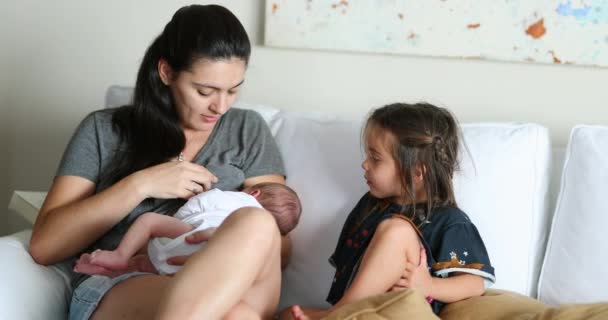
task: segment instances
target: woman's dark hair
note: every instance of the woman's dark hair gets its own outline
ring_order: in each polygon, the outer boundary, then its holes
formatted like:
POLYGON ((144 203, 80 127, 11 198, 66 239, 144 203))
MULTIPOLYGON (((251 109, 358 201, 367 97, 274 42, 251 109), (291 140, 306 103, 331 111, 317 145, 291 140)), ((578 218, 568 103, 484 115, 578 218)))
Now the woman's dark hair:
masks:
POLYGON ((457 206, 455 198, 452 180, 454 173, 458 168, 459 135, 460 131, 457 121, 448 110, 426 103, 407 104, 403 103, 394 103, 373 111, 368 120, 364 130, 364 142, 371 138, 380 138, 388 142, 387 149, 391 151, 397 164, 404 196, 403 201, 410 200, 413 205, 404 205, 402 211, 409 207, 410 212, 401 212, 415 219, 420 211, 416 209, 417 200, 414 188, 413 174, 417 168, 421 168, 423 172, 423 183, 427 198, 423 221, 429 218, 432 208, 438 206, 457 206))
POLYGON ((202 58, 214 61, 235 58, 241 59, 247 64, 250 56, 251 46, 246 31, 236 16, 227 9, 217 5, 191 5, 180 8, 174 15, 161 34, 157 37, 146 51, 138 72, 132 105, 122 107, 115 111, 112 119, 114 128, 120 133, 122 148, 126 150, 125 154, 116 155, 121 159, 115 159, 109 173, 110 182, 115 182, 136 171, 158 164, 178 155, 185 146, 185 137, 180 125, 170 88, 162 82, 158 70, 159 59, 165 59, 174 73, 189 70, 195 62, 202 58))

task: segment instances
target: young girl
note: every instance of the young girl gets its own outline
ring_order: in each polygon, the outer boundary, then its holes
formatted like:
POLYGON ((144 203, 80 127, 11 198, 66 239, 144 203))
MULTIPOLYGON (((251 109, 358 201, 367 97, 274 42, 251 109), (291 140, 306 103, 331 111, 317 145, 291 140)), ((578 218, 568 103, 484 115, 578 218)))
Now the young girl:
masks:
POLYGON ((358 203, 347 218, 335 250, 329 260, 336 269, 335 275, 327 300, 334 306, 328 310, 323 310, 293 306, 289 312, 294 319, 314 319, 321 318, 341 305, 401 287, 417 289, 426 297, 434 313, 438 314, 444 304, 483 294, 488 286, 495 282, 494 271, 482 240, 474 224, 456 205, 452 181, 457 162, 459 143, 459 130, 456 120, 447 110, 426 103, 410 104, 396 103, 374 110, 367 122, 363 135, 366 157, 362 165, 369 190, 358 203))

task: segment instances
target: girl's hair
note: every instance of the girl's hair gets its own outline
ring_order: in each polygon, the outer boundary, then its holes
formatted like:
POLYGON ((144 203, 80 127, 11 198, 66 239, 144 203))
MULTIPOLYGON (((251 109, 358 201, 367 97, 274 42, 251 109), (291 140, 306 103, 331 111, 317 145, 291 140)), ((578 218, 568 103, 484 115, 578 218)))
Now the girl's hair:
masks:
POLYGON ((452 180, 454 173, 458 167, 459 134, 460 130, 457 122, 453 116, 448 110, 426 103, 407 104, 403 103, 394 103, 375 110, 370 116, 364 130, 364 141, 373 138, 379 138, 386 142, 398 167, 403 194, 403 204, 411 201, 411 205, 403 205, 401 214, 407 214, 412 218, 422 218, 423 222, 430 217, 432 208, 438 206, 457 206, 455 198, 452 180), (416 210, 417 201, 415 192, 413 175, 417 167, 423 171, 423 187, 426 193, 426 209, 423 217, 418 217, 420 210, 416 210))
POLYGON ((158 72, 158 61, 163 58, 175 73, 189 70, 196 61, 206 59, 213 61, 230 59, 234 57, 241 59, 247 64, 250 56, 251 46, 246 31, 238 19, 226 8, 216 5, 191 5, 180 8, 174 15, 161 34, 157 37, 146 51, 139 69, 135 86, 132 106, 123 106, 114 112, 112 120, 114 128, 119 132, 125 153, 120 155, 121 159, 115 159, 109 173, 110 182, 115 182, 136 171, 158 164, 178 155, 185 147, 185 137, 180 125, 170 88, 163 83, 158 72))

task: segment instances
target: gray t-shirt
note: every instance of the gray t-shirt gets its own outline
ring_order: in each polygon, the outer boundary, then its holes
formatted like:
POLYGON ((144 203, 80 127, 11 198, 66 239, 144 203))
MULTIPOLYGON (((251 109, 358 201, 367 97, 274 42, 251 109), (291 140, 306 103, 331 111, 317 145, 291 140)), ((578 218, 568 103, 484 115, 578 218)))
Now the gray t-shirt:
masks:
MULTIPOLYGON (((242 186, 244 180, 250 177, 272 174, 285 175, 282 159, 275 141, 262 117, 255 111, 232 108, 218 120, 207 142, 192 161, 204 166, 218 178, 218 183, 211 187, 227 191, 236 190, 242 186)), ((112 126, 112 115, 116 109, 104 109, 89 114, 81 123, 72 137, 63 155, 56 176, 70 175, 82 177, 96 183, 96 194, 109 187, 108 170, 112 161, 120 160, 125 147, 120 145, 120 135, 112 126)), ((87 251, 95 249, 114 250, 131 224, 142 213, 151 211, 171 215, 186 202, 182 199, 147 199, 134 208, 127 216, 91 246, 87 251)), ((73 285, 79 284, 84 277, 76 277, 73 285)))

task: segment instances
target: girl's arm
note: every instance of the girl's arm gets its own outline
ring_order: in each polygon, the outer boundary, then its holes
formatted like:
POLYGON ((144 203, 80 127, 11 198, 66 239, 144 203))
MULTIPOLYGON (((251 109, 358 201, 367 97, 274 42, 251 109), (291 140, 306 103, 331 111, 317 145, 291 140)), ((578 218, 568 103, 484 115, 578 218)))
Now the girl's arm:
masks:
POLYGON ((471 274, 460 274, 446 278, 441 278, 433 277, 432 280, 431 290, 429 294, 432 298, 447 303, 456 302, 470 297, 479 296, 485 293, 484 280, 482 277, 471 274))

